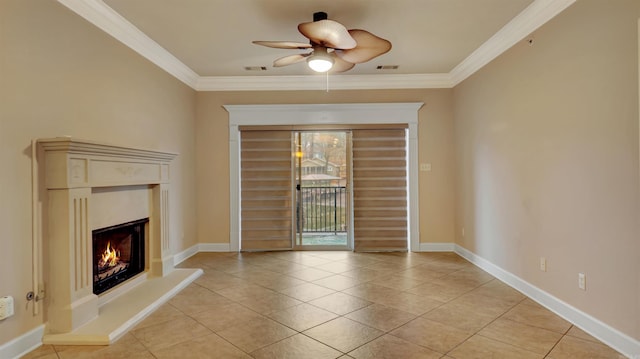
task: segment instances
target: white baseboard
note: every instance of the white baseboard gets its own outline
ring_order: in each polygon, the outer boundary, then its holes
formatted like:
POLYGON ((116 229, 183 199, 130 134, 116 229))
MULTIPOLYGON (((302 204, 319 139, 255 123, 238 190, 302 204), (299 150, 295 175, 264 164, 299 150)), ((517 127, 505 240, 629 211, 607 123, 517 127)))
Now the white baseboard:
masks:
POLYGON ((181 263, 185 260, 194 255, 198 253, 199 249, 199 244, 197 244, 190 247, 174 255, 174 266, 176 266, 181 263))
POLYGON ((181 252, 174 255, 174 267, 181 263, 185 260, 194 255, 200 252, 230 252, 230 245, 227 243, 200 243, 188 248, 181 252))
POLYGON ((230 245, 229 243, 200 243, 199 246, 199 252, 231 252, 230 245))
POLYGON ((640 358, 640 342, 574 307, 496 265, 468 250, 458 245, 455 245, 455 252, 469 261, 515 289, 526 295, 530 298, 558 315, 629 358, 640 358))
POLYGON ((42 345, 42 340, 44 333, 45 325, 43 324, 34 329, 4 344, 0 345, 0 358, 12 358, 16 359, 36 349, 42 345))
POLYGON ((419 251, 422 252, 454 252, 455 250, 455 246, 457 246, 453 243, 420 243, 419 247, 419 251))

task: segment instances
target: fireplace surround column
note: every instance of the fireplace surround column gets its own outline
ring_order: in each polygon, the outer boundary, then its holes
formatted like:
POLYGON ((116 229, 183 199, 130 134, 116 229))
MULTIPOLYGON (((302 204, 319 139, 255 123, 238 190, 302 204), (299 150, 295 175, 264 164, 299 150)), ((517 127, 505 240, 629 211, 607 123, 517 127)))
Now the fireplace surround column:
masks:
POLYGON ((156 221, 152 224, 150 222, 150 235, 159 237, 158 242, 149 242, 149 253, 151 261, 150 266, 150 272, 154 275, 165 275, 173 269, 173 256, 169 256, 170 250, 169 243, 170 233, 169 224, 170 226, 169 215, 169 184, 159 184, 152 189, 152 200, 153 206, 152 210, 160 220, 156 221))
POLYGON ((173 271, 173 256, 170 249, 170 203, 170 162, 177 154, 110 145, 67 137, 38 140, 39 152, 43 160, 42 180, 46 192, 43 239, 47 252, 43 254, 46 274, 48 275, 45 305, 48 320, 47 333, 68 333, 97 317, 99 313, 99 297, 93 293, 92 237, 92 195, 94 188, 113 188, 126 191, 129 186, 144 186, 150 189, 149 218, 147 244, 147 267, 144 273, 150 277, 165 277, 173 271))
POLYGON ((89 187, 64 189, 52 189, 48 190, 49 212, 49 239, 48 245, 49 253, 49 268, 56 268, 54 272, 48 273, 52 278, 49 285, 50 307, 48 314, 49 329, 53 332, 66 332, 84 323, 87 318, 93 318, 98 315, 97 297, 93 293, 92 266, 92 244, 91 231, 89 227, 89 205, 91 194, 89 187))

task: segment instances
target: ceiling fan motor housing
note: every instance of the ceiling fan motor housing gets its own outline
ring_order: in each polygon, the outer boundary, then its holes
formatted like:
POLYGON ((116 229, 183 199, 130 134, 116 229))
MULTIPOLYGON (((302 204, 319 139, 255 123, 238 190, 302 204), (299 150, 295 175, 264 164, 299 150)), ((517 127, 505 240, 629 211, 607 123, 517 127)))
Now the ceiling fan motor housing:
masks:
POLYGON ((328 19, 328 16, 326 12, 315 12, 313 15, 313 20, 314 22, 322 20, 324 20, 328 19))

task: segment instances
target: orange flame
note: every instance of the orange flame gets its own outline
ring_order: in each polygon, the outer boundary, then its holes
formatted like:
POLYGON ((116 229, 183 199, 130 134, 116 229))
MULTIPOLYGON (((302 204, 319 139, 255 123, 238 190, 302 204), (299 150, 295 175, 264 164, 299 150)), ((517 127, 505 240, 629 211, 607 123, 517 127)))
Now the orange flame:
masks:
POLYGON ((102 254, 102 258, 99 262, 99 267, 112 267, 117 265, 120 260, 120 252, 111 247, 111 245, 109 241, 105 250, 102 254))

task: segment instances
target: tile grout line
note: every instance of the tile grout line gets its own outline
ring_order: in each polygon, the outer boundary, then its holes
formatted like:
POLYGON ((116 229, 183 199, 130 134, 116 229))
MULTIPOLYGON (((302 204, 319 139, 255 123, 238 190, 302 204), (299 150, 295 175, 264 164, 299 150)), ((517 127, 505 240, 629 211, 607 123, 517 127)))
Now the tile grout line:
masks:
MULTIPOLYGON (((477 330, 472 334, 453 348, 444 354, 448 355, 457 348, 464 344, 466 342, 472 337, 476 335, 480 335, 479 332, 483 330, 485 328, 499 319, 516 306, 526 299, 526 295, 525 298, 522 299, 518 302, 512 306, 502 314, 497 317, 488 323, 477 330)), ((508 343, 503 343, 506 344, 510 344, 508 343)), ((475 287, 477 288, 481 287, 479 286, 480 287, 475 287)))
POLYGON ((567 336, 569 332, 574 326, 572 323, 569 328, 563 334, 558 340, 545 355, 544 358, 547 358, 551 353, 563 339, 567 336))

